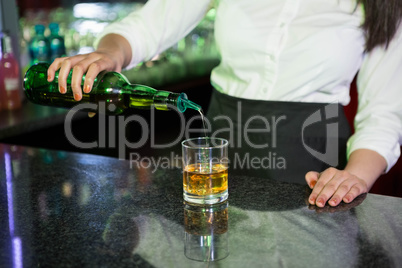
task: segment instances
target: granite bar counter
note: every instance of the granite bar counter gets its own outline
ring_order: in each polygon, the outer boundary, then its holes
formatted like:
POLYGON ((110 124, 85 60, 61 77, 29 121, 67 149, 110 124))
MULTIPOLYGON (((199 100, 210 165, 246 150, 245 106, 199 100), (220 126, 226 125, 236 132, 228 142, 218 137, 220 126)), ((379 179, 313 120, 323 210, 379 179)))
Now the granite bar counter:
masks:
POLYGON ((0 144, 0 260, 0 267, 338 267, 402 267, 402 199, 372 194, 362 195, 350 204, 342 204, 337 207, 316 208, 307 204, 306 200, 310 191, 306 185, 280 182, 263 177, 241 176, 232 171, 229 176, 229 200, 211 212, 207 209, 185 205, 182 198, 182 173, 177 159, 162 159, 165 163, 154 167, 149 158, 142 161, 130 161, 95 155, 0 144), (213 229, 213 235, 220 235, 225 248, 215 250, 228 251, 228 256, 220 260, 207 263, 189 259, 185 254, 188 234, 204 236, 213 229))

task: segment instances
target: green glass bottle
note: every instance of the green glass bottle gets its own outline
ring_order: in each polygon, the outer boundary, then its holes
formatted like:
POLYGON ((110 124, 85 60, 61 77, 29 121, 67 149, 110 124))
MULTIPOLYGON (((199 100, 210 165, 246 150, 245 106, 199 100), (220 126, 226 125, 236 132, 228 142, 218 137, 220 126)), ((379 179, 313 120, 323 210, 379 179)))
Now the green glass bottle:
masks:
MULTIPOLYGON (((47 82, 47 70, 50 65, 47 63, 39 63, 30 67, 26 73, 24 79, 24 89, 27 99, 34 103, 42 105, 67 108, 71 108, 80 103, 90 103, 97 104, 104 102, 106 106, 106 114, 119 114, 130 108, 140 108, 147 109, 154 107, 159 110, 168 110, 175 107, 182 113, 188 108, 200 111, 201 107, 193 102, 189 101, 185 93, 176 93, 158 90, 144 85, 131 84, 123 74, 115 72, 102 72, 95 78, 91 93, 83 93, 81 100, 77 102, 74 99, 71 87, 72 72, 70 72, 67 81, 67 93, 61 94, 58 90, 58 71, 55 75, 55 79, 51 82, 47 82)), ((82 80, 81 86, 83 86, 85 75, 82 80)))

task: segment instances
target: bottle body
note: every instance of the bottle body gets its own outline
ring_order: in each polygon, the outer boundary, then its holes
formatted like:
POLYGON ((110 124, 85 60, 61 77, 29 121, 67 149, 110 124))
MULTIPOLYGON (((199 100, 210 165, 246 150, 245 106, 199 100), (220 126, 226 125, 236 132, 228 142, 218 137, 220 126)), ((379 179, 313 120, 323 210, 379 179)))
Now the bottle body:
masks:
MULTIPOLYGON (((98 109, 104 104, 106 114, 119 114, 130 108, 137 108, 148 109, 152 107, 161 110, 168 110, 173 107, 177 107, 180 112, 184 112, 186 108, 187 96, 183 93, 175 93, 164 91, 159 91, 148 86, 130 84, 124 75, 116 72, 101 72, 94 81, 92 89, 90 93, 83 93, 82 100, 78 102, 74 100, 71 87, 71 82, 72 72, 70 72, 67 81, 67 91, 64 95, 58 92, 58 71, 53 82, 47 82, 47 70, 50 64, 40 63, 30 67, 27 72, 24 79, 24 88, 27 98, 32 102, 43 105, 67 108, 71 108, 81 103, 87 103, 96 104, 98 109)), ((85 79, 84 75, 81 86, 85 79)))
POLYGON ((50 61, 53 62, 56 58, 60 57, 64 57, 66 54, 64 39, 63 37, 59 35, 59 25, 56 23, 51 23, 49 24, 50 34, 49 38, 50 52, 50 61))
POLYGON ((0 100, 1 104, 0 105, 3 109, 9 110, 13 110, 18 109, 21 107, 20 82, 21 77, 20 76, 19 62, 17 60, 14 56, 12 49, 11 42, 11 38, 6 34, 2 34, 1 38, 0 65, 0 89, 1 87, 0 100))
MULTIPOLYGON (((3 85, 3 81, 2 83, 3 79, 4 81, 3 74, 4 73, 0 72, 0 111, 4 109, 5 109, 4 106, 3 101, 2 101, 5 97, 5 87, 3 85)), ((0 59, 2 55, 0 53, 0 59)))
POLYGON ((41 62, 48 62, 50 59, 50 47, 49 40, 44 36, 45 29, 44 25, 35 25, 35 36, 30 40, 29 47, 29 53, 31 60, 31 65, 34 64, 41 62))

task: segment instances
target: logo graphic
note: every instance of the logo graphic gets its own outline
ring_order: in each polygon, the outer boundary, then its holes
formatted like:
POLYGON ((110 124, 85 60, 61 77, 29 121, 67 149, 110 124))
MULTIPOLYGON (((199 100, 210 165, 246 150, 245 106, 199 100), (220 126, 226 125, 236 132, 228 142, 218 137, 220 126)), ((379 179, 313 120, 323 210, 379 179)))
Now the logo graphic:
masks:
MULTIPOLYGON (((330 123, 326 124, 326 148, 324 154, 318 151, 305 144, 304 137, 304 131, 307 127, 319 122, 323 121, 321 113, 321 110, 317 110, 304 121, 302 128, 302 140, 304 148, 317 159, 332 166, 338 166, 338 139, 339 135, 338 130, 338 122, 334 123, 330 123)), ((338 118, 339 109, 338 104, 330 104, 326 105, 324 111, 325 117, 324 121, 334 118, 338 118)))

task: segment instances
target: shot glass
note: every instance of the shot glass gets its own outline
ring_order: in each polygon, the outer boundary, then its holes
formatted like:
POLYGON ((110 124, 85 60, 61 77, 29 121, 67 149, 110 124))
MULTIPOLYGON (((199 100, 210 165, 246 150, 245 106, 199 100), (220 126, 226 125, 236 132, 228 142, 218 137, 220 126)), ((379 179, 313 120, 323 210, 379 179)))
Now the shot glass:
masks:
POLYGON ((215 204, 227 200, 228 196, 228 140, 217 138, 199 137, 186 140, 182 142, 183 176, 183 197, 185 201, 198 204, 215 204))
POLYGON ((184 246, 184 253, 187 258, 196 261, 211 262, 221 260, 225 258, 229 255, 228 228, 228 200, 221 203, 212 205, 206 205, 194 204, 185 202, 184 207, 184 225, 185 229, 184 246))

